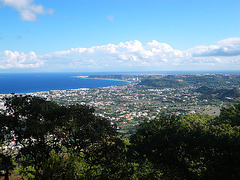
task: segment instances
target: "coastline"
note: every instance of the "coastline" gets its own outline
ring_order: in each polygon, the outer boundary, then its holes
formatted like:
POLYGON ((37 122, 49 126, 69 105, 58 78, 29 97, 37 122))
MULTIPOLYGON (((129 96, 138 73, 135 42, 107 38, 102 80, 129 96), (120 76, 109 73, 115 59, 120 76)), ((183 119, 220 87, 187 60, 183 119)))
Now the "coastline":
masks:
MULTIPOLYGON (((77 78, 87 79, 91 79, 104 80, 115 81, 128 82, 125 84, 129 84, 132 82, 129 81, 117 79, 113 79, 103 78, 89 78, 89 76, 73 76, 77 78)), ((115 86, 114 84, 113 86, 115 86)))
MULTIPOLYGON (((0 89, 0 95, 11 95, 12 93, 17 94, 40 94, 50 92, 66 91, 83 90, 87 90, 93 87, 99 88, 115 86, 124 85, 130 84, 132 82, 116 79, 111 79, 93 78, 89 78, 89 76, 80 76, 72 75, 68 76, 71 78, 66 77, 69 75, 63 77, 65 81, 62 81, 62 77, 58 78, 55 80, 56 76, 50 78, 52 80, 48 81, 50 79, 45 77, 46 76, 41 79, 40 86, 39 85, 34 87, 35 88, 31 88, 30 84, 33 82, 36 83, 36 78, 37 76, 37 80, 41 77, 37 74, 34 74, 35 80, 34 78, 25 80, 22 79, 26 77, 24 74, 24 77, 16 75, 16 78, 11 74, 10 82, 8 76, 5 76, 2 78, 0 80, 2 80, 2 89, 0 89), (73 80, 76 78, 90 80, 90 83, 86 83, 87 81, 83 82, 81 81, 73 80), (58 81, 56 86, 57 87, 45 85, 48 84, 55 83, 56 80, 58 81), (65 84, 65 82, 70 84, 66 84, 65 88, 64 85, 58 86, 60 84, 65 84), (19 88, 16 88, 16 81, 19 85, 19 88), (7 91, 5 87, 10 87, 7 91), (106 81, 110 81, 108 83, 107 84, 106 81), (73 82, 73 85, 71 85, 71 82, 73 82), (101 82, 102 80, 105 81, 105 82, 101 82), (111 81, 113 81, 113 83, 110 82, 111 81), (39 89, 37 88, 40 87, 39 89)), ((34 77, 32 76, 26 76, 28 77, 34 77)))

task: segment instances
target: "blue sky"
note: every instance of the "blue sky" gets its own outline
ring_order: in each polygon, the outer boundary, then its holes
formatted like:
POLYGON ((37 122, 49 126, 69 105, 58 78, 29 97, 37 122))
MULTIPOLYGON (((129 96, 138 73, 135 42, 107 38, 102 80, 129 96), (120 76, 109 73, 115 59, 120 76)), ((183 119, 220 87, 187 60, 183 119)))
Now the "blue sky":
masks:
POLYGON ((193 70, 240 70, 240 0, 234 0, 70 0, 66 1, 60 0, 0 0, 0 72, 46 72, 67 71, 76 72, 99 71, 130 71, 193 70))

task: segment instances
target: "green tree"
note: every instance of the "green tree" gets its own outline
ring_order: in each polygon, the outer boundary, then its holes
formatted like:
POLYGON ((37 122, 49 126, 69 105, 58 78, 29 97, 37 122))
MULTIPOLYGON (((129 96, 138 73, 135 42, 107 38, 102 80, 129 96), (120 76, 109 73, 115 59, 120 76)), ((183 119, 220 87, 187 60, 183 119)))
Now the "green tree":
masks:
POLYGON ((110 122, 104 118, 99 117, 94 114, 94 109, 88 106, 76 104, 77 105, 72 105, 67 108, 68 121, 67 125, 63 128, 64 133, 65 131, 65 137, 62 141, 62 144, 69 148, 71 148, 76 151, 79 152, 83 152, 87 153, 89 148, 92 148, 102 142, 107 140, 110 137, 116 135, 116 131, 114 127, 110 125, 110 122))
POLYGON ((240 126, 240 99, 237 99, 237 103, 235 104, 231 104, 231 106, 229 107, 223 107, 221 110, 221 112, 219 118, 216 119, 216 124, 222 124, 222 123, 226 124, 230 124, 232 126, 240 126))
POLYGON ((180 118, 169 116, 162 116, 157 120, 143 123, 137 130, 135 134, 131 136, 131 146, 135 154, 136 162, 141 163, 149 162, 155 170, 155 174, 160 172, 161 178, 166 179, 240 179, 239 169, 240 167, 238 163, 240 159, 240 140, 239 136, 240 132, 240 127, 232 127, 229 124, 217 125, 206 124, 206 120, 198 119, 202 116, 196 116, 196 123, 192 122, 192 117, 187 116, 180 118), (189 118, 190 123, 186 123, 189 118))
POLYGON ((88 157, 87 162, 93 166, 92 170, 97 171, 101 170, 98 175, 99 176, 95 176, 95 179, 130 179, 134 172, 134 166, 131 161, 128 154, 128 148, 129 142, 121 139, 117 137, 111 137, 113 138, 109 139, 93 149, 92 150, 92 155, 88 157))
MULTIPOLYGON (((4 122, 2 117, 1 122, 3 122, 2 128, 7 127, 9 138, 8 137, 9 142, 15 142, 15 147, 19 147, 18 154, 18 163, 20 163, 22 167, 22 173, 26 172, 28 175, 30 170, 32 175, 36 179, 49 179, 48 175, 52 174, 53 176, 61 174, 63 175, 70 174, 74 177, 81 177, 75 170, 80 166, 84 165, 85 169, 81 176, 84 177, 89 177, 96 176, 96 174, 104 175, 103 167, 106 167, 106 158, 114 160, 113 153, 116 157, 122 152, 118 149, 124 146, 119 139, 115 139, 116 133, 115 129, 108 120, 99 117, 94 114, 94 110, 88 106, 83 106, 78 104, 65 107, 38 97, 16 95, 6 99, 6 109, 4 117, 8 120, 4 122), (115 151, 111 153, 103 153, 103 151, 107 152, 107 149, 114 149, 115 146, 115 151), (68 148, 66 153, 61 152, 62 147, 68 148), (74 160, 74 162, 72 157, 77 157, 78 162, 74 160), (95 167, 97 173, 94 172, 92 167, 95 167), (50 167, 56 167, 54 171, 50 167), (69 168, 74 171, 66 170, 69 168), (52 163, 53 166, 47 166, 52 163)), ((117 163, 112 161, 111 165, 117 166, 117 163)), ((112 170, 108 170, 112 172, 107 174, 117 174, 112 170)))
POLYGON ((19 148, 18 153, 18 157, 25 157, 20 159, 23 159, 22 166, 34 166, 36 177, 40 171, 42 163, 47 160, 49 156, 49 152, 54 148, 59 148, 59 142, 51 135, 54 135, 54 131, 58 126, 61 127, 63 123, 63 119, 65 120, 66 113, 65 107, 61 107, 54 103, 38 97, 24 96, 18 96, 16 95, 6 99, 6 108, 5 115, 8 119, 5 125, 9 131, 9 140, 15 143, 15 148, 19 148))
POLYGON ((1 170, 0 176, 4 176, 5 179, 9 179, 10 172, 13 168, 14 167, 13 165, 12 158, 14 157, 14 153, 15 151, 12 142, 13 137, 11 133, 11 132, 7 126, 7 123, 9 119, 8 117, 2 114, 0 114, 0 172, 1 170))

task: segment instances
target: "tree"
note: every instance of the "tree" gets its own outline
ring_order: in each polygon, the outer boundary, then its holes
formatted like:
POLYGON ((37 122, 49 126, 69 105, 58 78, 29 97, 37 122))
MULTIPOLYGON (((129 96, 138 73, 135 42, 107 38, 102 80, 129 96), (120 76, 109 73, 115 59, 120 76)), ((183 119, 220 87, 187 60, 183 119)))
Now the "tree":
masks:
POLYGON ((130 179, 134 172, 134 166, 131 161, 128 152, 128 145, 129 145, 128 141, 125 141, 117 137, 113 137, 95 147, 91 152, 91 156, 87 156, 86 162, 93 166, 91 171, 95 172, 93 171, 99 172, 98 175, 93 179, 130 179))
POLYGON ((14 169, 13 168, 12 158, 14 153, 11 146, 11 133, 8 128, 7 129, 6 123, 8 119, 7 117, 1 114, 0 115, 0 143, 1 147, 0 152, 0 170, 4 172, 5 173, 1 173, 0 176, 4 176, 4 179, 9 179, 10 170, 14 169))
POLYGON ((104 118, 99 117, 94 114, 94 109, 88 106, 76 104, 77 105, 72 105, 68 107, 67 106, 68 122, 64 128, 63 126, 63 130, 66 134, 65 135, 64 141, 63 139, 62 144, 69 148, 71 148, 76 151, 78 152, 82 152, 87 153, 89 148, 91 148, 98 144, 102 142, 107 141, 108 138, 116 135, 116 131, 113 126, 111 126, 109 121, 104 118))
POLYGON ((69 122, 63 131, 67 133, 66 134, 65 139, 61 142, 65 146, 76 156, 84 161, 87 168, 84 176, 87 178, 102 179, 111 178, 116 179, 129 177, 131 174, 131 164, 127 162, 126 148, 126 144, 122 140, 117 137, 116 128, 110 124, 110 123, 107 119, 99 117, 94 114, 94 109, 87 106, 76 104, 78 105, 72 105, 68 107, 69 122))
POLYGON ((226 124, 230 124, 232 126, 240 126, 240 99, 237 99, 237 103, 235 104, 231 104, 231 106, 229 107, 223 107, 221 110, 221 112, 219 118, 216 119, 216 124, 222 124, 222 123, 226 124))
POLYGON ((182 151, 184 145, 183 140, 187 133, 184 128, 183 130, 180 125, 179 118, 174 116, 166 116, 162 115, 159 119, 148 122, 143 123, 137 130, 135 134, 131 136, 131 141, 133 151, 135 151, 136 155, 137 162, 141 163, 150 162, 153 166, 156 171, 160 170, 160 171, 165 177, 170 176, 169 178, 173 179, 182 174, 182 179, 189 174, 186 170, 186 164, 184 160, 183 153, 183 149, 182 151))
POLYGON ((49 157, 49 152, 54 148, 59 148, 59 142, 53 138, 54 132, 56 127, 60 127, 64 124, 65 120, 66 113, 66 108, 58 105, 52 102, 47 101, 43 98, 28 96, 22 96, 15 95, 11 97, 6 99, 6 106, 5 117, 8 117, 4 127, 8 128, 9 134, 8 140, 15 143, 16 152, 18 153, 18 157, 24 157, 22 164, 24 166, 33 166, 35 170, 36 177, 40 171, 42 163, 49 157), (19 148, 19 150, 16 149, 19 148))
POLYGON ((238 163, 240 159, 240 127, 231 127, 231 125, 227 124, 218 125, 206 124, 206 120, 197 119, 202 116, 195 116, 197 123, 193 122, 191 117, 185 117, 179 118, 171 116, 162 116, 157 120, 143 123, 137 130, 135 134, 131 136, 131 147, 135 154, 136 162, 141 163, 149 162, 155 170, 155 173, 160 171, 161 178, 166 179, 239 179, 240 175, 239 171, 240 167, 238 163), (185 122, 189 119, 190 123, 185 122))
MULTIPOLYGON (((92 160, 95 155, 94 153, 100 150, 105 144, 110 146, 110 142, 115 143, 111 140, 116 134, 116 129, 104 118, 100 118, 94 114, 94 110, 88 106, 83 106, 78 104, 65 107, 38 97, 15 95, 6 99, 6 110, 3 118, 1 118, 1 128, 7 130, 4 134, 8 134, 8 142, 15 142, 15 148, 20 148, 14 152, 18 154, 18 163, 20 163, 24 170, 29 171, 30 168, 35 179, 46 179, 46 174, 52 174, 48 171, 52 168, 46 168, 46 162, 58 161, 61 162, 68 162, 72 161, 72 157, 76 157, 81 162, 85 162, 86 167, 97 166, 92 160), (67 147, 67 153, 62 153, 62 147, 67 147), (58 156, 52 154, 53 150, 58 156), (65 158, 58 158, 62 156, 65 158)), ((66 168, 71 166, 62 166, 66 168)), ((101 156, 102 160, 105 157, 101 156)))

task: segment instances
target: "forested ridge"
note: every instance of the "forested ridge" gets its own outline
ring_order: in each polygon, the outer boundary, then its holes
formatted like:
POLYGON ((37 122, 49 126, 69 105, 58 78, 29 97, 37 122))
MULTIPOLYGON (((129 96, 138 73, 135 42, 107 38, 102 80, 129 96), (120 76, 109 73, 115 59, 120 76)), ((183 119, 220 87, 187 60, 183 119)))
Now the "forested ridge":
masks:
POLYGON ((15 95, 5 99, 6 105, 6 110, 0 116, 0 135, 1 139, 0 162, 1 175, 6 179, 10 178, 29 179, 240 179, 240 102, 233 104, 229 107, 223 107, 219 116, 210 116, 202 114, 192 114, 180 116, 172 116, 162 115, 157 117, 153 120, 144 122, 138 126, 137 131, 129 137, 131 139, 121 139, 118 135, 116 126, 107 120, 94 114, 94 109, 84 105, 79 105, 61 106, 55 103, 39 97, 15 95))
POLYGON ((157 75, 149 76, 143 79, 139 84, 141 85, 145 85, 150 87, 167 88, 179 88, 189 86, 197 86, 195 87, 207 86, 212 88, 216 88, 216 87, 220 88, 225 86, 229 87, 232 86, 238 86, 240 82, 240 75, 212 75, 208 74, 210 75, 164 75, 166 76, 161 75, 157 75))

